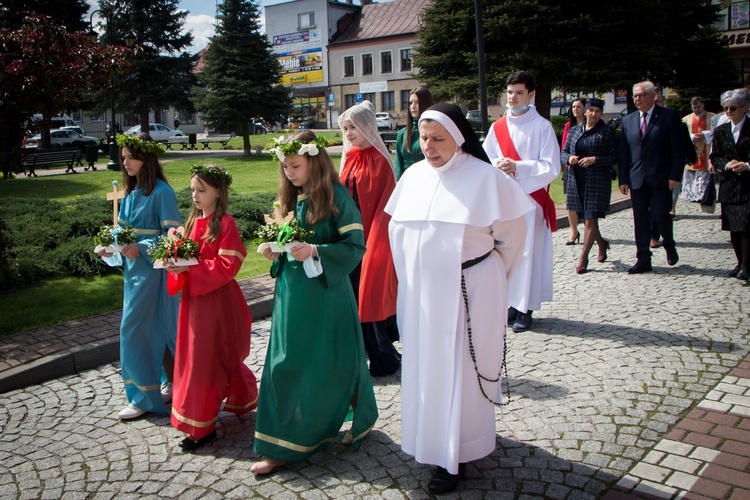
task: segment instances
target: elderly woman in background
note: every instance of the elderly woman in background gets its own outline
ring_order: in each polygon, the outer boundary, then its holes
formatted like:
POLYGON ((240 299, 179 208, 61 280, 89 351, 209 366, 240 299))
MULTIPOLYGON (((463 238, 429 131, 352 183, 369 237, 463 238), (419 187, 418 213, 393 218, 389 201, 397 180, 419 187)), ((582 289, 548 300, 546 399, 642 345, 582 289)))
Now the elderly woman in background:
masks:
POLYGON ((466 463, 489 455, 496 447, 495 406, 499 393, 507 308, 508 280, 521 263, 526 233, 524 215, 533 209, 533 202, 507 174, 492 166, 468 122, 457 106, 441 103, 428 108, 419 119, 420 144, 426 158, 407 170, 397 185, 385 209, 391 216, 389 234, 398 280, 398 322, 402 337, 402 449, 420 462, 439 466, 428 485, 430 493, 443 493, 453 490, 464 476, 466 463))
POLYGON ((595 241, 599 247, 598 262, 606 262, 609 243, 601 235, 597 219, 603 218, 609 209, 611 194, 611 168, 617 161, 616 131, 601 120, 604 103, 600 98, 590 98, 585 106, 585 124, 575 126, 571 129, 561 153, 561 163, 571 169, 567 178, 567 210, 577 212, 579 219, 584 219, 584 243, 575 272, 581 274, 586 272, 588 267, 588 255, 595 241))
POLYGON ((747 89, 742 88, 723 93, 721 103, 729 121, 719 126, 714 130, 712 151, 710 155, 710 160, 720 179, 718 200, 721 204, 721 228, 730 232, 731 241, 737 260, 737 266, 729 272, 729 277, 737 277, 747 284, 750 277, 750 172, 748 172, 750 157, 750 120, 747 119, 746 114, 750 108, 750 93, 747 89))
MULTIPOLYGON (((587 102, 587 98, 577 98, 571 104, 568 114, 568 121, 565 123, 562 134, 561 147, 564 149, 570 129, 578 125, 583 125, 585 122, 585 106, 587 102)), ((567 211, 570 230, 570 238, 565 245, 573 245, 580 241, 580 233, 577 226, 579 221, 577 212, 570 210, 567 211)), ((565 194, 567 194, 567 179, 569 176, 569 165, 565 164, 562 171, 563 189, 565 194)))

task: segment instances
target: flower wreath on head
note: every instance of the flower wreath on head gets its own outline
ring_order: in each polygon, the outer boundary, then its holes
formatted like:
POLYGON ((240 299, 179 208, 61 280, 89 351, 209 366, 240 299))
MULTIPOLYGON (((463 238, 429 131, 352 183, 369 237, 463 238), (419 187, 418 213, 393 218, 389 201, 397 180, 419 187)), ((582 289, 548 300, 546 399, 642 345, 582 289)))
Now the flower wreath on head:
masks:
POLYGON ((144 153, 157 155, 157 157, 166 153, 166 148, 161 144, 154 141, 145 141, 134 135, 119 134, 116 138, 116 142, 119 147, 127 147, 132 150, 138 150, 144 153))
POLYGON ((304 143, 297 139, 289 142, 285 142, 284 135, 270 141, 265 148, 276 154, 279 161, 284 162, 286 158, 297 154, 301 155, 306 154, 310 156, 314 156, 318 155, 321 149, 325 149, 328 145, 328 141, 323 137, 316 137, 314 141, 304 143))
POLYGON ((194 165, 190 171, 191 177, 198 174, 202 174, 203 176, 212 178, 228 187, 232 182, 232 175, 221 167, 215 166, 194 165))

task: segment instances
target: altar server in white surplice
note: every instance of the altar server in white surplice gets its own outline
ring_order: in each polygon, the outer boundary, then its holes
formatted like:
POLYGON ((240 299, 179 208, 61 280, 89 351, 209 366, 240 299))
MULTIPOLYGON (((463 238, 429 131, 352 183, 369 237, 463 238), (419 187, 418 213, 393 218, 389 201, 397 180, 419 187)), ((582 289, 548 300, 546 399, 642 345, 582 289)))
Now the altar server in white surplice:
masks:
POLYGON ((389 234, 398 280, 397 318, 402 341, 402 449, 420 462, 439 466, 429 484, 430 492, 441 493, 455 489, 465 472, 465 463, 488 456, 495 448, 495 402, 500 398, 500 370, 503 363, 508 281, 521 262, 526 229, 524 215, 533 210, 533 202, 513 180, 490 164, 470 125, 457 106, 440 103, 422 113, 419 122, 420 143, 425 159, 411 166, 402 176, 384 210, 391 215, 389 234))

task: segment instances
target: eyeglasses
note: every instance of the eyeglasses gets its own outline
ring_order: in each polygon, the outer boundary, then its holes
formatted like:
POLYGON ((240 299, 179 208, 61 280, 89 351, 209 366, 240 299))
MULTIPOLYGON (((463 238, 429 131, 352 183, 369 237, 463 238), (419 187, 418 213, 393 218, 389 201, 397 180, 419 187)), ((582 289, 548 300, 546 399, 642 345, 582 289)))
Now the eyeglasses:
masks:
POLYGON ((645 96, 652 95, 652 93, 651 93, 635 93, 637 94, 633 94, 633 99, 647 97, 645 96))
POLYGON ((726 106, 723 108, 725 112, 727 111, 729 112, 733 112, 740 108, 739 107, 733 106, 726 106))

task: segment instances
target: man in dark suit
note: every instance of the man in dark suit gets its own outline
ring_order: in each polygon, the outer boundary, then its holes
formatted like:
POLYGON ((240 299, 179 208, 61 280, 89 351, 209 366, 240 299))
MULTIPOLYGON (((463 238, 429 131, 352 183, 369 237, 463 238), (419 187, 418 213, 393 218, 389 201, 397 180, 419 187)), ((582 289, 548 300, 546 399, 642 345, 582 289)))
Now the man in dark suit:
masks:
POLYGON ((650 230, 650 218, 654 219, 659 226, 669 266, 674 266, 679 260, 673 235, 673 223, 669 213, 671 206, 671 191, 679 186, 685 163, 685 147, 679 114, 674 110, 655 105, 656 91, 653 82, 645 81, 633 85, 633 98, 638 111, 627 115, 622 121, 619 158, 620 192, 631 195, 634 220, 635 238, 637 250, 637 260, 634 266, 628 269, 628 273, 637 274, 651 271, 650 230))

